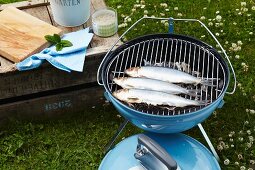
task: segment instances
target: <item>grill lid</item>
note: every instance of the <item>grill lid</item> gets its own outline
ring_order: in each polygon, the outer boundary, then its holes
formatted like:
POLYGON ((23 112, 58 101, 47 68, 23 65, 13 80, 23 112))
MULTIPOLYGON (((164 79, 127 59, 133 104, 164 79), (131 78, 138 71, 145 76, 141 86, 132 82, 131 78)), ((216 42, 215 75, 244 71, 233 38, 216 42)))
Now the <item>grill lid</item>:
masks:
MULTIPOLYGON (((177 162, 178 170, 213 170, 219 170, 220 167, 217 161, 210 151, 204 146, 196 140, 186 135, 182 134, 165 134, 147 133, 146 135, 155 141, 177 162)), ((99 170, 117 170, 121 169, 132 170, 145 170, 142 164, 146 164, 146 166, 155 166, 155 163, 158 163, 159 160, 155 159, 153 154, 145 147, 142 149, 145 150, 141 154, 143 158, 140 161, 136 159, 134 155, 140 147, 138 143, 138 139, 139 135, 134 135, 124 140, 114 147, 114 149, 107 153, 100 165, 99 170), (147 163, 141 162, 142 161, 148 162, 147 163)))

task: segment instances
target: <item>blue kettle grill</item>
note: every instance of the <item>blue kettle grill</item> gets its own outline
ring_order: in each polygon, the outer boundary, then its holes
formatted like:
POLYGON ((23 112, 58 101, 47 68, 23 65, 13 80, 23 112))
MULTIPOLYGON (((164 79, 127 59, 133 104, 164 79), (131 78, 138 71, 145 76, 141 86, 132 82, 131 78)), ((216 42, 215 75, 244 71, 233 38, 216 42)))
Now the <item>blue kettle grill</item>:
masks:
MULTIPOLYGON (((182 169, 186 170, 207 169, 220 169, 218 162, 219 158, 215 150, 201 124, 201 122, 210 116, 214 110, 223 106, 223 98, 225 93, 234 94, 236 87, 236 79, 234 70, 230 61, 225 51, 219 42, 209 29, 200 21, 195 19, 183 19, 165 18, 143 17, 136 22, 126 31, 119 38, 110 49, 100 64, 97 75, 97 79, 99 84, 104 86, 106 99, 110 101, 125 119, 125 120, 107 146, 107 150, 110 150, 102 162, 99 169, 103 170, 126 169, 133 170, 138 169, 159 170, 170 169, 168 170, 182 169), (140 67, 148 64, 153 65, 158 64, 162 66, 177 69, 205 79, 215 79, 218 81, 213 81, 211 86, 200 87, 190 86, 186 88, 201 89, 199 100, 206 100, 208 104, 205 106, 194 106, 181 108, 177 108, 172 110, 162 107, 149 106, 145 104, 134 104, 130 106, 114 97, 112 93, 121 88, 112 81, 113 78, 125 76, 124 70, 133 67, 140 67), (234 87, 231 92, 227 92, 230 79, 230 74, 228 65, 219 53, 211 46, 203 42, 192 37, 175 34, 173 32, 173 26, 175 21, 194 22, 199 22, 208 32, 217 43, 223 52, 233 74, 234 82, 234 87), (152 20, 169 20, 169 33, 163 34, 152 34, 139 37, 125 43, 113 50, 123 36, 136 26, 143 19, 152 20), (114 142, 129 121, 136 126, 146 131, 145 134, 135 135, 124 140, 111 150, 114 142), (197 125, 198 126, 208 144, 211 152, 198 141, 180 133, 197 125)), ((190 99, 197 99, 186 95, 181 96, 190 99)))

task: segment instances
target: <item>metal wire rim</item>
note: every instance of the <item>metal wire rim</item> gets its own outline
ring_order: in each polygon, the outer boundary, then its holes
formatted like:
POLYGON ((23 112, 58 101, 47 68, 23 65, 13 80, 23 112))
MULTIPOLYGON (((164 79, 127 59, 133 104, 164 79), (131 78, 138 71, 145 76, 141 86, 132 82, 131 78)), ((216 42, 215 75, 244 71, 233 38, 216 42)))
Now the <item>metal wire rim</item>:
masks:
MULTIPOLYGON (((156 38, 142 41, 131 45, 123 49, 115 56, 111 60, 108 64, 107 68, 105 71, 108 77, 105 84, 110 91, 111 92, 117 90, 117 86, 113 83, 109 77, 124 77, 123 70, 132 66, 142 66, 143 59, 148 60, 148 55, 149 47, 144 47, 148 44, 152 43, 152 50, 151 54, 153 54, 153 50, 157 51, 156 55, 162 55, 159 57, 157 56, 153 58, 153 57, 150 58, 150 62, 158 60, 159 62, 163 61, 165 67, 166 65, 166 57, 161 58, 163 53, 162 49, 164 45, 160 45, 159 41, 160 42, 166 42, 165 45, 167 49, 170 48, 171 57, 174 52, 174 58, 170 57, 169 61, 175 61, 181 62, 181 57, 178 58, 177 55, 185 55, 182 61, 190 63, 190 59, 192 54, 191 51, 192 47, 188 48, 186 47, 191 46, 196 49, 192 55, 198 55, 197 64, 198 69, 194 67, 195 63, 195 59, 191 65, 192 69, 191 71, 195 71, 201 69, 202 75, 206 75, 205 78, 215 77, 214 73, 218 79, 220 69, 223 75, 221 88, 219 88, 219 81, 216 82, 216 89, 206 87, 207 89, 204 95, 200 98, 209 100, 209 104, 213 103, 219 96, 221 96, 224 90, 223 89, 228 84, 224 83, 228 76, 226 77, 224 68, 222 64, 210 49, 190 41, 174 38, 156 38), (200 60, 205 62, 206 55, 212 59, 207 59, 207 68, 200 68, 200 60), (217 67, 218 73, 210 72, 209 67, 210 69, 209 61, 213 61, 212 68, 217 67), (131 61, 125 60, 125 56, 131 58, 131 61), (134 55, 134 51, 137 51, 136 56, 134 55), (135 60, 135 64, 132 65, 133 60, 135 60), (158 42, 155 47, 154 48, 155 42, 158 42), (181 51, 184 51, 184 54, 181 54, 181 51), (138 51, 141 50, 143 55, 138 51), (141 57, 139 59, 138 53, 141 57), (187 55, 189 49, 189 55, 187 55), (197 52, 200 54, 195 54, 197 52), (161 48, 161 51, 158 49, 161 48), (113 74, 113 76, 109 74, 113 74)), ((160 109, 156 109, 156 111, 151 111, 154 109, 146 109, 137 107, 133 109, 146 113, 157 115, 176 115, 185 114, 196 111, 204 107, 205 106, 199 107, 191 107, 183 109, 179 109, 175 111, 164 110, 160 109)), ((186 95, 182 97, 190 99, 195 99, 191 97, 186 95)), ((206 65, 206 63, 203 63, 202 66, 206 65)), ((165 57, 167 54, 165 52, 165 57)))

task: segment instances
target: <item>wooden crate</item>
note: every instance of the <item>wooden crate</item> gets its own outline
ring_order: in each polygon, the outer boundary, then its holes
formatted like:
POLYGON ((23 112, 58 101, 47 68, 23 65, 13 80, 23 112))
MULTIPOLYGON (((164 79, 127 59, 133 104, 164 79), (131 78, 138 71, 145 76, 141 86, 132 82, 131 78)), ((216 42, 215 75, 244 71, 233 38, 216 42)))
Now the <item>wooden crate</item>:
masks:
MULTIPOLYGON (((78 111, 90 106, 95 105, 103 95, 103 90, 96 83, 96 76, 98 67, 102 59, 107 51, 118 38, 117 34, 108 38, 102 38, 94 35, 93 39, 87 52, 84 66, 84 70, 82 73, 76 72, 68 73, 57 69, 49 64, 45 63, 44 65, 37 69, 21 72, 15 69, 15 64, 7 60, 0 56, 0 117, 4 117, 7 115, 11 115, 15 113, 38 114, 53 114, 68 111, 78 111), (54 107, 50 105, 57 105, 60 104, 53 109, 45 109, 54 107), (62 107, 61 102, 66 102, 68 103, 62 107), (73 107, 68 107, 70 105, 73 107)), ((0 5, 0 10, 2 10, 8 6, 14 6, 42 20, 62 29, 65 33, 83 29, 91 25, 91 19, 86 23, 81 26, 69 28, 63 27, 57 24, 53 19, 50 4, 44 0, 32 0, 9 4, 0 5)), ((103 0, 91 0, 91 13, 93 13, 96 9, 105 7, 106 6, 103 0)))
POLYGON ((83 89, 68 91, 70 90, 62 90, 56 93, 48 93, 45 95, 37 95, 29 97, 29 99, 26 98, 21 100, 16 100, 15 102, 11 102, 1 105, 0 110, 0 124, 5 121, 8 117, 13 116, 23 118, 32 118, 34 119, 48 117, 55 117, 64 113, 70 112, 70 114, 76 112, 83 111, 87 109, 92 107, 96 107, 104 104, 105 99, 102 95, 104 91, 102 87, 95 86, 93 87, 87 87, 83 89))

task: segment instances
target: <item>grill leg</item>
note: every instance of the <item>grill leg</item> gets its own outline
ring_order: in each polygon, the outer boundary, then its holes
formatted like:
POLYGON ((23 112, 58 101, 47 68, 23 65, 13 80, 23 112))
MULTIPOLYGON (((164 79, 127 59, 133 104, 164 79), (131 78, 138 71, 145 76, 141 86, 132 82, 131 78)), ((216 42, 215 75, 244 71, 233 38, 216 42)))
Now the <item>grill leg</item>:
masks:
POLYGON ((110 142, 106 145, 105 150, 106 153, 111 149, 115 141, 120 134, 123 130, 129 121, 126 119, 125 120, 119 127, 117 131, 113 137, 111 138, 110 142))
POLYGON ((199 122, 198 126, 207 143, 208 144, 210 149, 214 156, 217 160, 219 163, 220 159, 215 149, 210 140, 203 127, 199 122))

